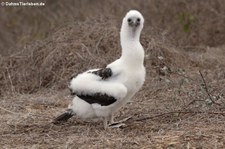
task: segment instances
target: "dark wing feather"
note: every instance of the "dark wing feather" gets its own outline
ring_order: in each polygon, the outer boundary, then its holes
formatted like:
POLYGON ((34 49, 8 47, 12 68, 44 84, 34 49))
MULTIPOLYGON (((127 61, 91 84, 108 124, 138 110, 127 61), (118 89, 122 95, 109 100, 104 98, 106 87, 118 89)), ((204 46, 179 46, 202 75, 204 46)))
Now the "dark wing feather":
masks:
POLYGON ((106 94, 96 93, 92 95, 77 95, 78 97, 87 102, 90 104, 92 104, 96 103, 101 105, 102 106, 107 106, 114 103, 115 101, 116 103, 116 99, 112 96, 106 94))
MULTIPOLYGON (((112 76, 113 74, 111 69, 109 68, 104 68, 94 71, 90 71, 87 73, 91 73, 99 76, 104 80, 112 76)), ((78 75, 76 74, 77 75, 73 75, 70 79, 70 81, 78 75)), ((72 96, 72 93, 71 94, 72 96)))
POLYGON ((104 69, 100 69, 95 71, 89 72, 95 74, 99 76, 103 79, 106 79, 112 76, 112 70, 109 68, 102 68, 104 69))

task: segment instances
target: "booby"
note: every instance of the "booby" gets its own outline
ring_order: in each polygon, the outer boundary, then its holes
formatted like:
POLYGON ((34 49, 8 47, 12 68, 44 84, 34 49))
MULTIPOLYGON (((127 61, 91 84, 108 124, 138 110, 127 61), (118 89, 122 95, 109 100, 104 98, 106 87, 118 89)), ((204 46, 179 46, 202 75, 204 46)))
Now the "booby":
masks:
POLYGON ((53 122, 56 123, 66 121, 74 115, 84 119, 95 118, 99 118, 103 119, 104 128, 113 127, 119 127, 125 125, 123 122, 129 118, 127 118, 118 122, 114 122, 114 114, 123 106, 132 99, 136 92, 141 88, 144 83, 145 79, 144 54, 144 50, 140 42, 140 35, 144 25, 144 19, 142 15, 139 11, 135 10, 130 10, 123 19, 120 34, 120 39, 122 50, 122 54, 120 58, 109 64, 105 68, 89 70, 76 76, 72 78, 69 84, 69 88, 71 91, 71 93, 74 97, 66 112, 56 118, 53 122))

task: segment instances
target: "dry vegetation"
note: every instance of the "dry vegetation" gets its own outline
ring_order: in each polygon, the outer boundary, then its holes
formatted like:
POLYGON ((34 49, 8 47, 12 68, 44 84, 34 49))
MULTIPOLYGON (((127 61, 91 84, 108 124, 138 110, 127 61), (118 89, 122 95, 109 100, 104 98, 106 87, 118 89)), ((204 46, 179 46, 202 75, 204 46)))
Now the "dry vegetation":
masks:
POLYGON ((45 7, 40 8, 14 7, 1 7, 0 12, 0 116, 0 148, 171 148, 225 148, 225 91, 224 87, 225 81, 225 15, 225 0, 172 0, 168 1, 162 0, 126 1, 97 1, 87 0, 67 2, 48 0, 45 7), (122 18, 129 9, 137 9, 142 12, 146 20, 141 40, 146 52, 145 63, 147 73, 145 85, 135 97, 132 102, 118 112, 117 118, 120 119, 127 116, 133 116, 125 128, 117 129, 103 130, 101 122, 85 122, 75 117, 63 125, 51 125, 51 120, 66 108, 71 99, 67 86, 68 77, 90 68, 102 67, 120 56, 119 31, 122 18))

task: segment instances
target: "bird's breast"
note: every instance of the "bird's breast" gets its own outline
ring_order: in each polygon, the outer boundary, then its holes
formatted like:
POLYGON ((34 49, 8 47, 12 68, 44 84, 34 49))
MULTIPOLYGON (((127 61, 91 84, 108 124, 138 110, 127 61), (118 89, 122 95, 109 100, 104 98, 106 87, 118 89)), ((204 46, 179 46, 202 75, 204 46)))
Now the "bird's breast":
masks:
POLYGON ((124 84, 127 87, 128 91, 128 95, 131 94, 135 94, 142 86, 145 80, 145 69, 143 66, 143 68, 135 70, 129 71, 128 72, 124 77, 126 78, 124 84))

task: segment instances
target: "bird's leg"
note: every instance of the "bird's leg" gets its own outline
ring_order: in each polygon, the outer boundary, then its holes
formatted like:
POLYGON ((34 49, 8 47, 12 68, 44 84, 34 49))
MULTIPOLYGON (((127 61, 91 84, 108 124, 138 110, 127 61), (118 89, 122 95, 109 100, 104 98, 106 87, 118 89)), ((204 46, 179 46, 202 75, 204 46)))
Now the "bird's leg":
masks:
POLYGON ((108 120, 105 116, 105 118, 103 118, 103 123, 105 131, 108 127, 108 120))
POLYGON ((114 118, 113 114, 111 115, 110 115, 109 119, 110 117, 110 124, 113 124, 114 122, 114 118))

